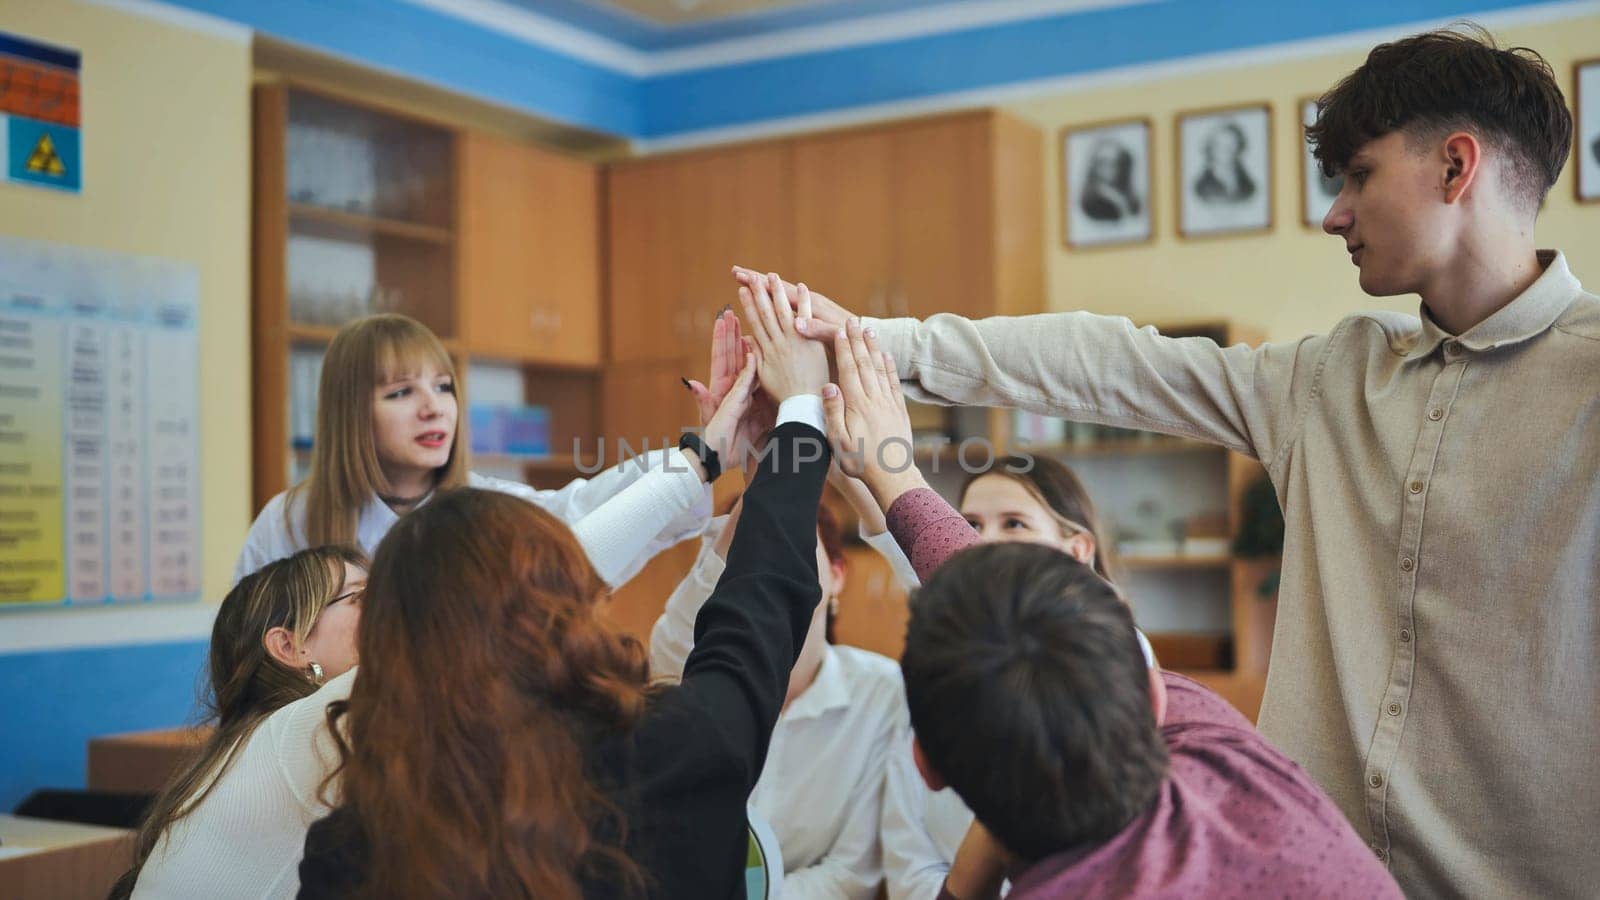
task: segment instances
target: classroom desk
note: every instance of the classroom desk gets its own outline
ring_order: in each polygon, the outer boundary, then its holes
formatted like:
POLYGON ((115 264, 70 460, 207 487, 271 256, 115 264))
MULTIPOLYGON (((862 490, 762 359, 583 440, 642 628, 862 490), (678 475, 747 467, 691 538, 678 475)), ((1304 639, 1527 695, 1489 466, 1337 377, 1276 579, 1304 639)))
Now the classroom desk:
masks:
POLYGON ((167 729, 102 736, 90 739, 88 750, 88 786, 90 790, 124 793, 157 793, 179 767, 193 758, 210 733, 209 727, 167 729))
POLYGON ((0 814, 0 900, 103 900, 115 882, 131 865, 134 831, 0 814))

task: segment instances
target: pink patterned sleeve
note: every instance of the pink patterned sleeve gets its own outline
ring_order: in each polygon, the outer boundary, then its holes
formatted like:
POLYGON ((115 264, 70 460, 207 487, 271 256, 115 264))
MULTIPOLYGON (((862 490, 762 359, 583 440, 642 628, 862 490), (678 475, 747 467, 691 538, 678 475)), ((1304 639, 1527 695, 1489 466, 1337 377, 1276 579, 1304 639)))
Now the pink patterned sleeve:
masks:
POLYGON ((931 488, 918 488, 902 495, 893 502, 886 514, 887 527, 910 559, 919 579, 924 581, 948 558, 966 547, 979 543, 979 536, 957 511, 931 488))

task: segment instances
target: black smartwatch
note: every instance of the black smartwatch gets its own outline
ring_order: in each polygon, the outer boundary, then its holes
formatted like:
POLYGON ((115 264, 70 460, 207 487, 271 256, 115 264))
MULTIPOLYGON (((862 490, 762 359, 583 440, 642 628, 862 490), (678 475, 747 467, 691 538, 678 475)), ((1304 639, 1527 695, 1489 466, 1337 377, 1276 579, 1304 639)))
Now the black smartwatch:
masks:
POLYGON ((692 432, 683 432, 678 443, 679 448, 695 455, 700 461, 705 472, 705 479, 708 484, 716 481, 722 472, 719 454, 705 443, 699 434, 692 432))

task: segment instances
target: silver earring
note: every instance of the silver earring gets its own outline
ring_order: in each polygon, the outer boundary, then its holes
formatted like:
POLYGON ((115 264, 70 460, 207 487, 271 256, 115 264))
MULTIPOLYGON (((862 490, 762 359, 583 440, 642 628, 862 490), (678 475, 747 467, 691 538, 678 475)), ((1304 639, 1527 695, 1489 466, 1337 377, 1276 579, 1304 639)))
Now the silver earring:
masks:
POLYGON ((318 662, 309 662, 309 667, 313 683, 320 686, 324 681, 324 671, 318 662))

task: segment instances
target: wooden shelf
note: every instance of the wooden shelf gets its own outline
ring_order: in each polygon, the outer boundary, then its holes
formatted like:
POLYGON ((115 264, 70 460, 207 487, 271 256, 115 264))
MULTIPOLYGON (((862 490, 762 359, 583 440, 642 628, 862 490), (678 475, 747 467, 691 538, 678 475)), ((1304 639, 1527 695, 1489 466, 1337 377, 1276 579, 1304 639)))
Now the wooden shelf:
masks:
POLYGON ((1085 458, 1090 457, 1225 453, 1227 448, 1214 444, 1181 438, 1160 437, 1148 439, 1122 439, 1081 443, 1021 444, 1013 449, 1031 454, 1085 458))
MULTIPOLYGON (((294 322, 290 321, 285 326, 287 339, 293 344, 315 344, 324 345, 332 341, 340 330, 341 326, 294 322)), ((440 336, 440 342, 448 353, 455 357, 462 356, 461 342, 455 338, 440 336)))
POLYGON ((446 228, 346 211, 311 204, 291 202, 288 207, 292 231, 310 230, 333 231, 384 236, 436 245, 447 246, 454 242, 454 235, 446 228))
POLYGON ((304 344, 308 343, 325 344, 330 342, 340 329, 336 326, 289 322, 286 327, 286 334, 291 342, 304 344))
POLYGON ((1173 555, 1157 556, 1134 555, 1117 557, 1119 562, 1127 570, 1169 570, 1192 569, 1226 569, 1232 564, 1232 556, 1173 555))

